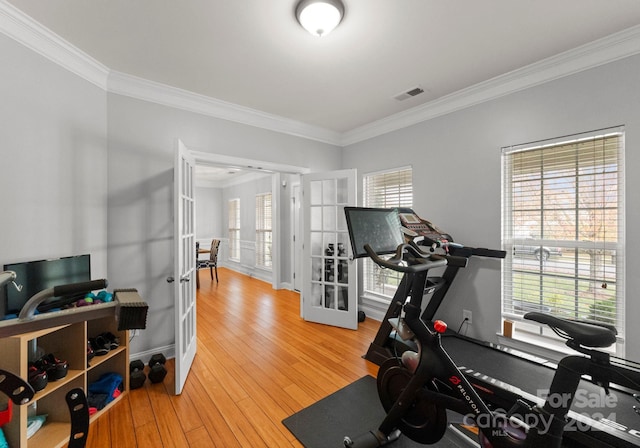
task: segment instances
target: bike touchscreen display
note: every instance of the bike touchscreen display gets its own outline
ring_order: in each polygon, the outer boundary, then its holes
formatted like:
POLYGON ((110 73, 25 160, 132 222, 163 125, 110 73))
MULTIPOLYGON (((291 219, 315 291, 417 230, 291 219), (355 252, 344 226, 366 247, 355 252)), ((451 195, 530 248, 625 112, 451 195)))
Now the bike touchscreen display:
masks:
POLYGON ((350 239, 353 252, 354 258, 364 257, 368 256, 364 248, 365 244, 369 244, 374 251, 378 254, 389 254, 394 253, 399 245, 405 242, 397 209, 368 208, 358 207, 345 207, 345 211, 350 239))

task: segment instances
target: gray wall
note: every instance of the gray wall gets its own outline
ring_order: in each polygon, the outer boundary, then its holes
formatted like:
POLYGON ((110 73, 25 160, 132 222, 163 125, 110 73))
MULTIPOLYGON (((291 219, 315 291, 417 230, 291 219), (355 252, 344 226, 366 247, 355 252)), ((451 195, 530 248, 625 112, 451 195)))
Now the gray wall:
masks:
POLYGON ((222 220, 221 211, 223 207, 222 198, 223 189, 219 188, 201 186, 195 188, 196 218, 196 240, 209 240, 222 237, 227 222, 222 220))
POLYGON ((109 93, 108 100, 108 133, 109 151, 108 202, 109 279, 119 287, 136 287, 150 306, 146 331, 132 341, 131 352, 136 353, 172 346, 174 339, 173 287, 165 281, 173 270, 173 170, 176 139, 180 139, 192 150, 304 167, 317 171, 338 169, 341 162, 341 149, 333 146, 180 110, 109 93))
MULTIPOLYGON (((280 179, 277 190, 272 191, 273 184, 271 175, 255 173, 244 174, 244 176, 217 187, 203 185, 196 188, 196 236, 202 245, 208 245, 211 238, 223 238, 219 256, 219 264, 243 272, 239 264, 228 261, 228 200, 240 197, 242 210, 241 217, 242 239, 246 241, 255 241, 255 198, 256 194, 272 192, 274 201, 278 200, 278 215, 273 217, 274 232, 279 231, 281 236, 280 243, 281 260, 273 260, 275 264, 279 262, 280 274, 279 283, 286 287, 291 287, 293 269, 291 257, 292 249, 292 209, 291 186, 294 182, 299 182, 299 175, 280 173, 280 179), (262 179, 255 179, 258 175, 262 179), (245 210, 248 206, 251 210, 245 210)), ((273 280, 268 272, 262 272, 261 278, 269 282, 273 280)))
MULTIPOLYGON (((640 92, 638 85, 640 74, 640 56, 636 56, 551 82, 453 113, 347 147, 344 151, 343 168, 358 168, 359 174, 409 164, 413 165, 414 207, 416 212, 452 234, 456 240, 471 246, 501 248, 501 147, 623 124, 626 128, 626 223, 627 261, 626 276, 627 308, 626 312, 627 356, 640 359, 640 330, 634 319, 640 315, 640 301, 635 299, 634 292, 640 290, 640 252, 632 249, 640 247, 640 194, 640 177, 634 174, 640 167, 640 92)), ((467 334, 494 342, 501 327, 500 314, 501 294, 500 261, 472 258, 469 267, 461 271, 438 315, 456 327, 462 320, 462 308, 473 311, 474 323, 467 334)))
MULTIPOLYGON (((251 175, 252 179, 251 181, 240 183, 223 188, 221 215, 224 223, 228 223, 229 218, 228 211, 228 202, 233 199, 239 199, 240 207, 240 252, 241 260, 238 262, 229 260, 229 253, 227 245, 223 245, 221 256, 225 264, 234 269, 240 272, 253 275, 255 264, 255 251, 246 251, 245 247, 255 247, 256 236, 255 235, 256 226, 255 209, 255 198, 257 194, 271 193, 275 196, 272 190, 272 175, 261 175, 257 176, 251 175)), ((271 274, 267 272, 258 273, 259 277, 267 281, 271 282, 271 274)), ((224 238, 229 239, 228 228, 224 228, 223 232, 224 238)))
POLYGON ((0 35, 0 136, 2 159, 0 163, 0 189, 2 197, 0 227, 0 263, 34 260, 87 253, 91 254, 92 274, 94 278, 104 278, 107 273, 107 145, 106 93, 100 88, 82 79, 1 34, 0 35))
MULTIPOLYGON (((639 329, 631 317, 640 315, 640 303, 632 296, 640 287, 640 254, 634 248, 640 247, 640 211, 639 178, 632 173, 639 167, 640 93, 636 83, 640 72, 640 57, 633 57, 555 81, 347 147, 343 152, 337 147, 112 94, 72 74, 12 40, 0 34, 0 99, 0 137, 4 159, 0 166, 0 183, 4 199, 0 224, 0 263, 91 252, 94 277, 108 276, 112 288, 136 287, 150 306, 147 330, 132 342, 133 354, 174 344, 173 288, 164 280, 173 270, 173 163, 176 138, 195 150, 304 167, 317 171, 357 167, 359 174, 411 163, 414 167, 415 209, 433 221, 467 244, 494 247, 500 246, 500 147, 620 124, 626 125, 627 203, 627 338, 628 356, 640 360, 639 329)), ((463 307, 474 312, 472 335, 493 341, 500 325, 500 263, 475 258, 455 283, 439 316, 459 323, 463 307)))
MULTIPOLYGON (((232 199, 240 199, 240 218, 241 222, 240 239, 247 241, 255 241, 255 195, 272 192, 272 182, 271 175, 264 175, 249 182, 241 183, 224 188, 222 196, 222 208, 223 206, 222 216, 223 222, 228 223, 228 201, 232 199)), ((225 228, 223 233, 228 239, 228 229, 225 228)))

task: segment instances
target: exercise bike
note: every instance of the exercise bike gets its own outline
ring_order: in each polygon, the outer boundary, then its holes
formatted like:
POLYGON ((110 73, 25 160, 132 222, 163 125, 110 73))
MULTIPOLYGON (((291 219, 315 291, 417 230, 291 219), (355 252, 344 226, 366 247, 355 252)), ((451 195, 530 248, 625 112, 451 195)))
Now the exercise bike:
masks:
MULTIPOLYGON (((636 366, 613 363, 607 353, 597 350, 612 345, 616 339, 616 330, 611 326, 571 321, 540 313, 527 313, 525 318, 547 325, 567 340, 566 344, 581 354, 567 356, 559 363, 544 404, 540 407, 520 400, 507 412, 494 411, 484 402, 441 345, 441 335, 446 329, 446 324, 440 320, 428 325, 420 318, 421 304, 429 270, 446 264, 446 258, 426 252, 410 241, 398 243, 394 255, 388 259, 381 258, 379 252, 389 253, 390 241, 399 241, 395 234, 396 221, 388 211, 386 216, 376 222, 357 223, 347 217, 352 245, 362 243, 364 235, 373 229, 379 250, 375 251, 368 242, 362 246, 367 255, 380 267, 403 273, 409 285, 402 315, 392 323, 399 336, 416 344, 418 350, 404 352, 401 357, 392 357, 381 365, 376 379, 380 398, 387 415, 378 428, 353 438, 346 436, 343 445, 348 448, 372 448, 384 446, 394 441, 402 434, 419 443, 432 445, 443 437, 447 428, 447 409, 465 416, 465 422, 475 424, 479 429, 479 443, 484 448, 539 447, 560 448, 568 414, 583 375, 588 375, 591 381, 608 391, 611 383, 636 391, 640 390, 640 370, 636 366), (351 230, 361 224, 368 228, 356 236, 351 230)), ((640 431, 636 431, 637 440, 635 444, 640 444, 640 431)))

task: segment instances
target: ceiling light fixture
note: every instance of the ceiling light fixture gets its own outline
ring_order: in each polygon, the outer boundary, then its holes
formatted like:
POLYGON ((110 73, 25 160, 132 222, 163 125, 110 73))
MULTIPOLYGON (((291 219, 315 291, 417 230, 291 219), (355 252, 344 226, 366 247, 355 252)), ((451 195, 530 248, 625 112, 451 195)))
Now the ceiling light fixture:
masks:
POLYGON ((344 15, 344 6, 341 0, 300 0, 296 8, 296 18, 301 25, 314 36, 322 37, 330 33, 341 21, 344 15))

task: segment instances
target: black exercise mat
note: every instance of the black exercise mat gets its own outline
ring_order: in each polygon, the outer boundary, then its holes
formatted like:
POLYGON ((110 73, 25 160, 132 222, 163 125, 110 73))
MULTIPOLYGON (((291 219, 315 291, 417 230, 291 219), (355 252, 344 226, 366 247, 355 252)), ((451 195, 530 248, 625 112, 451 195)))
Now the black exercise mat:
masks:
MULTIPOLYGON (((385 412, 378 398, 376 379, 370 376, 366 376, 291 416, 284 419, 283 423, 300 442, 307 448, 343 448, 343 439, 346 434, 353 437, 377 428, 385 416, 385 412)), ((429 446, 440 448, 452 448, 469 447, 460 438, 448 432, 438 443, 429 446)), ((426 446, 413 441, 402 435, 398 440, 388 447, 393 448, 417 448, 426 446)))

